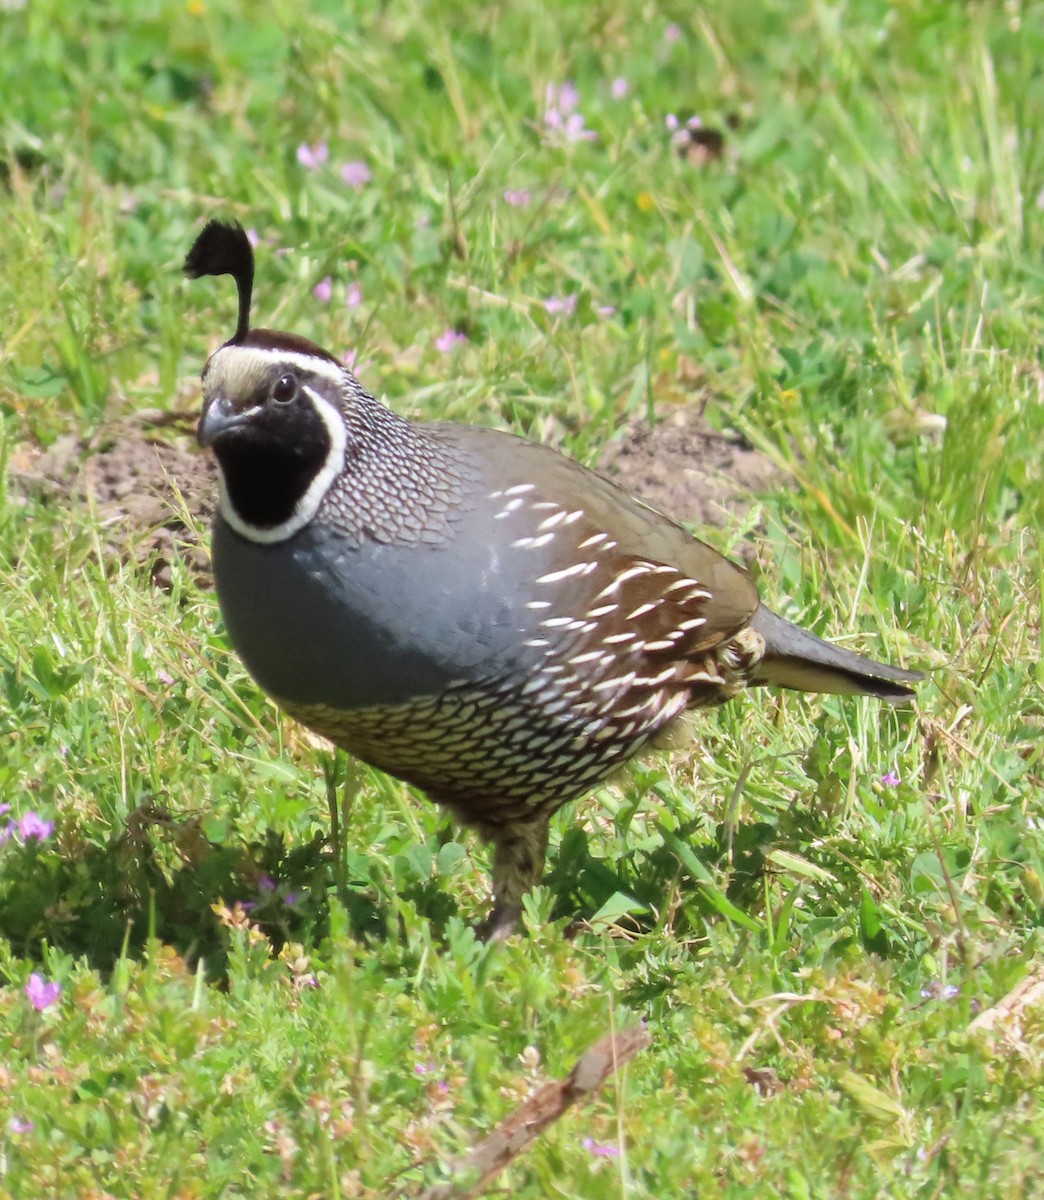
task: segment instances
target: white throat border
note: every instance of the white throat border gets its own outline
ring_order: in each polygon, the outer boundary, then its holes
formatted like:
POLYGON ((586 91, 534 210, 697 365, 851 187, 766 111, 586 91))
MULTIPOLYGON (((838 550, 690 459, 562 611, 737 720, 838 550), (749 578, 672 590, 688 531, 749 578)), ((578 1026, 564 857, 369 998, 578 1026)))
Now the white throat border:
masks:
MULTIPOLYGON (((301 388, 308 396, 326 427, 330 441, 330 449, 322 466, 305 492, 298 501, 290 517, 276 526, 259 526, 248 523, 236 512, 228 495, 223 474, 219 471, 219 510, 226 523, 236 532, 245 538, 259 544, 275 544, 289 539, 313 519, 330 487, 344 468, 347 439, 346 427, 343 416, 337 408, 305 383, 301 388)), ((303 355, 280 353, 279 359, 316 372, 316 360, 303 355)), ((337 367, 340 387, 345 384, 345 374, 337 367)), ((333 377, 333 372, 321 371, 319 373, 333 377)))

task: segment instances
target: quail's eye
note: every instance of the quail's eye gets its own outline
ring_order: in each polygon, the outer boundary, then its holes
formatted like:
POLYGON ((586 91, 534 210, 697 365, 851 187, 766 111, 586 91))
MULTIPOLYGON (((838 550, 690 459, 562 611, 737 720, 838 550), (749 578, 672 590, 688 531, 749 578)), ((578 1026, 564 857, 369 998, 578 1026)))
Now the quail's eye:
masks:
POLYGON ((293 400, 296 394, 297 387, 295 378, 291 374, 287 374, 280 377, 275 384, 273 388, 272 395, 274 400, 281 403, 287 403, 293 400))

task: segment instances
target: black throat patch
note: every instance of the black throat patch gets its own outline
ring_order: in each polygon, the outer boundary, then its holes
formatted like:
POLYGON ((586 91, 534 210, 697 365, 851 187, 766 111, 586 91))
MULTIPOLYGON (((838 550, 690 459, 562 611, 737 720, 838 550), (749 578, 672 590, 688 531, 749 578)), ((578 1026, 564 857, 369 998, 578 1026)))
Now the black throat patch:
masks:
POLYGON ((313 405, 306 403, 284 409, 270 405, 252 415, 249 422, 223 435, 213 447, 224 478, 228 502, 243 522, 260 529, 272 529, 291 519, 327 461, 332 449, 330 434, 322 418, 313 405))

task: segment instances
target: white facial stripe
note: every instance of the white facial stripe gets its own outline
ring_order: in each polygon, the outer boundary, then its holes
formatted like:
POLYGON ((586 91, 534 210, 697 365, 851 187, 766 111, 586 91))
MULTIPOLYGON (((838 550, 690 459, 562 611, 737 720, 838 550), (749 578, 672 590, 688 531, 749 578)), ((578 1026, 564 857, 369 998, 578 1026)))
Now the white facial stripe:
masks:
MULTIPOLYGON (((291 517, 277 526, 261 527, 251 525, 241 519, 230 503, 222 477, 220 485, 220 508, 223 518, 237 533, 251 541, 262 544, 272 544, 288 539, 313 518, 330 486, 344 468, 347 436, 344 421, 338 409, 308 385, 302 385, 326 427, 330 440, 330 449, 325 461, 305 493, 298 502, 291 517)), ((314 360, 302 355, 283 354, 278 356, 280 362, 289 362, 295 359, 313 369, 314 360)))
POLYGON ((340 387, 344 386, 349 373, 335 362, 312 355, 273 348, 269 349, 250 346, 232 345, 220 348, 210 359, 210 364, 224 355, 236 356, 232 359, 236 372, 242 371, 244 375, 259 374, 276 365, 285 365, 318 375, 340 387))

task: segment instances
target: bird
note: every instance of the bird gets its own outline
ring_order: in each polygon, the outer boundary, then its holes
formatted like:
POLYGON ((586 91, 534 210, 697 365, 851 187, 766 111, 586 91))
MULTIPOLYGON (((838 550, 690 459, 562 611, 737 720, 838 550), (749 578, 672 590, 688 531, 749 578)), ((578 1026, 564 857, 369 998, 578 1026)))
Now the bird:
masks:
POLYGON ((441 421, 410 421, 376 400, 336 358, 308 338, 250 325, 255 255, 240 224, 212 219, 203 227, 184 262, 186 276, 232 275, 239 295, 235 334, 208 357, 202 373, 198 441, 216 457, 220 492, 212 532, 212 560, 218 603, 230 641, 254 680, 286 714, 364 762, 418 789, 492 844, 492 905, 478 929, 484 938, 505 939, 519 926, 524 895, 542 878, 552 814, 589 792, 638 755, 687 734, 687 717, 758 685, 909 701, 921 673, 873 661, 818 637, 766 608, 749 573, 655 509, 553 448, 495 429, 441 421))

